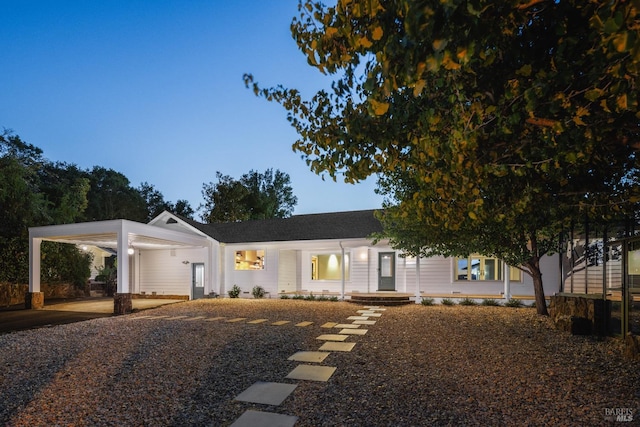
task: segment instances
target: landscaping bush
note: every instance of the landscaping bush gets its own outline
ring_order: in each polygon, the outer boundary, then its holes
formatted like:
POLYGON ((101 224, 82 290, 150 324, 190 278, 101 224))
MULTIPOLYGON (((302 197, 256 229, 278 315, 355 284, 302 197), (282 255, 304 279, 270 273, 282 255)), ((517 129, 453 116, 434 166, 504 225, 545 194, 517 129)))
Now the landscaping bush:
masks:
POLYGON ((255 299, 260 299, 264 298, 266 292, 264 288, 258 285, 255 285, 252 290, 252 294, 255 299))
POLYGON ((451 306, 456 304, 452 299, 448 298, 444 298, 441 300, 441 304, 447 306, 451 306))
POLYGON ((287 294, 281 294, 280 297, 280 299, 290 299, 290 296, 287 294))
POLYGON ((329 299, 330 301, 335 302, 339 301, 339 298, 336 296, 331 296, 329 299))
POLYGON ((476 301, 474 299, 467 297, 466 297, 461 300, 460 299, 459 305, 468 306, 473 306, 477 305, 476 301))
POLYGON ((294 295, 292 298, 292 299, 297 300, 302 300, 306 298, 302 295, 294 295))
POLYGON ((434 305, 434 299, 432 298, 422 298, 421 303, 424 306, 430 306, 434 305))
POLYGON ((238 285, 234 285, 228 292, 228 296, 231 298, 238 298, 241 291, 241 289, 238 285))
POLYGON ((311 301, 316 300, 316 297, 312 294, 314 293, 311 293, 306 297, 303 299, 311 301))
POLYGON ((507 307, 511 307, 518 308, 523 306, 523 304, 520 300, 512 298, 505 303, 506 308, 507 307))
POLYGON ((501 303, 498 301, 494 299, 484 299, 481 303, 481 305, 486 306, 501 306, 501 303))

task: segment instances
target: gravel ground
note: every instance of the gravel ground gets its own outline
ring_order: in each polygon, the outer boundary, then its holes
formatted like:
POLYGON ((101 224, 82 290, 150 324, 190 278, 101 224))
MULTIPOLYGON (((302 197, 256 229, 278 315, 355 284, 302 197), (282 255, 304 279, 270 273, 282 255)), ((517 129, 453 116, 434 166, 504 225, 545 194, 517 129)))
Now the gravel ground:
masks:
POLYGON ((0 335, 0 425, 19 426, 228 426, 248 409, 299 416, 297 426, 499 426, 579 426, 618 425, 609 419, 611 410, 632 410, 633 421, 621 425, 640 425, 640 363, 623 360, 619 340, 573 336, 554 330, 549 319, 540 317, 530 308, 420 306, 389 307, 364 336, 350 336, 347 341, 357 343, 352 352, 332 352, 321 365, 338 367, 328 382, 294 381, 284 377, 300 363, 286 360, 297 351, 316 351, 322 343, 315 338, 330 331, 319 327, 326 322, 344 323, 362 307, 348 303, 289 300, 237 300, 221 299, 186 302, 129 315, 0 335), (235 401, 235 397, 257 381, 297 383, 298 387, 279 407, 235 401), (270 320, 262 324, 230 323, 220 320, 192 319, 198 316, 270 320), (181 320, 139 319, 151 315, 189 316, 181 320), (280 319, 293 322, 280 327, 269 324, 280 319), (309 327, 294 327, 301 321, 315 322, 309 327))

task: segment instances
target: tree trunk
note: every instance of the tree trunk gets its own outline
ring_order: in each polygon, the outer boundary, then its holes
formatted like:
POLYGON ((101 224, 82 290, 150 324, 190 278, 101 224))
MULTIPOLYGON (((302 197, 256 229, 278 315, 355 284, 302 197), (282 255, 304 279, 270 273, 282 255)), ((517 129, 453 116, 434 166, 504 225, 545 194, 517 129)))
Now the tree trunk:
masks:
POLYGON ((533 281, 535 298, 536 309, 538 314, 548 316, 549 314, 547 309, 545 296, 544 291, 542 278, 542 274, 540 268, 539 258, 535 257, 529 264, 533 281))

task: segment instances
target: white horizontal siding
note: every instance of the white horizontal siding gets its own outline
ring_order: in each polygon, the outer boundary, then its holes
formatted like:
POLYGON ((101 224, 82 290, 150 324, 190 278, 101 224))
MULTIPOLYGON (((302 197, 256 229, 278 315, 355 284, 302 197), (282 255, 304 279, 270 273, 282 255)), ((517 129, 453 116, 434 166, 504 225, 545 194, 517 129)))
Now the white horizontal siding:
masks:
MULTIPOLYGON (((140 292, 144 292, 151 295, 154 291, 158 295, 191 295, 192 263, 196 262, 201 263, 206 263, 206 249, 175 249, 173 250, 156 250, 140 251, 138 266, 140 272, 139 277, 140 283, 135 288, 140 292)), ((205 283, 207 290, 209 285, 205 283)))
POLYGON ((240 298, 253 298, 252 291, 255 286, 260 286, 268 292, 270 297, 276 297, 278 290, 278 282, 279 250, 272 245, 229 245, 224 248, 225 253, 224 262, 224 291, 225 297, 232 286, 237 285, 241 290, 240 298), (235 252, 245 250, 265 250, 264 270, 235 270, 235 252))
POLYGON ((279 250, 278 273, 278 293, 285 292, 294 292, 297 288, 297 251, 291 250, 279 250))

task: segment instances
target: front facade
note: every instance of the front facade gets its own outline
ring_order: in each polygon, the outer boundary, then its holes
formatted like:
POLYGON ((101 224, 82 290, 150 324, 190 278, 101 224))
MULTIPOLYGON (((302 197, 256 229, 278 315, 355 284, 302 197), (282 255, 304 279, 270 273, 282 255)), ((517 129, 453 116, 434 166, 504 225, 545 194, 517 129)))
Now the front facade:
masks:
MULTIPOLYGON (((294 216, 290 218, 222 224, 201 224, 164 212, 149 224, 197 234, 210 238, 216 253, 213 278, 200 292, 192 286, 188 293, 191 298, 213 294, 225 296, 234 285, 241 288, 241 297, 251 298, 253 286, 262 286, 271 298, 284 294, 299 294, 330 295, 346 298, 355 293, 393 292, 410 294, 417 300, 426 296, 439 298, 472 296, 492 298, 533 297, 532 279, 515 268, 504 265, 501 260, 479 256, 472 256, 464 259, 436 257, 418 259, 405 256, 382 241, 374 245, 369 237, 382 229, 372 210, 294 216)), ((543 258, 542 263, 546 296, 558 292, 561 279, 557 255, 543 258)), ((144 271, 149 275, 166 278, 171 275, 163 270, 175 268, 169 253, 157 253, 144 271), (165 266, 152 271, 155 264, 165 266)), ((159 280, 142 280, 140 291, 148 293, 162 284, 159 280)), ((202 261, 191 257, 198 254, 183 251, 179 254, 192 265, 202 261)), ((186 280, 184 276, 173 281, 172 291, 178 292, 179 288, 186 280)), ((183 275, 192 274, 189 283, 194 284, 193 270, 184 269, 183 275)))
MULTIPOLYGON (((147 224, 138 224, 140 230, 100 241, 89 230, 85 236, 71 225, 39 227, 30 230, 33 241, 52 240, 111 248, 128 262, 118 262, 118 293, 161 297, 178 296, 194 299, 215 295, 225 296, 234 285, 241 288, 240 297, 252 298, 252 287, 261 286, 267 293, 267 297, 274 298, 284 294, 315 294, 347 298, 356 293, 392 292, 409 294, 418 302, 422 297, 533 298, 532 279, 517 269, 505 265, 501 260, 480 256, 459 259, 442 257, 420 258, 406 257, 383 241, 373 244, 370 235, 382 229, 372 210, 291 216, 285 219, 274 219, 221 224, 203 224, 164 212, 147 224), (67 237, 56 227, 64 227, 67 237)), ((558 255, 542 259, 542 266, 546 296, 560 291, 561 274, 558 255)))

